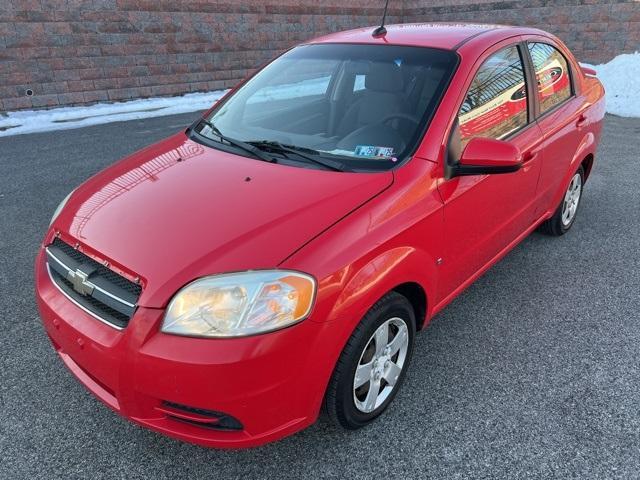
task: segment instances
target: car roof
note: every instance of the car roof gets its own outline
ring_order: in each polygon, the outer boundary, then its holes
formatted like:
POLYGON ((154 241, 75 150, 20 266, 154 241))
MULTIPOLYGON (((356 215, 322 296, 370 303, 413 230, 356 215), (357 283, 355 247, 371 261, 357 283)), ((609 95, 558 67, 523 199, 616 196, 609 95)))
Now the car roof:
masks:
POLYGON ((387 32, 384 36, 373 37, 372 33, 377 26, 367 27, 334 33, 311 40, 305 43, 355 43, 405 45, 419 46, 454 50, 468 41, 476 38, 479 43, 489 42, 494 43, 508 37, 527 34, 546 35, 546 32, 532 28, 485 24, 461 23, 435 23, 413 23, 385 25, 387 32), (491 35, 486 34, 491 31, 491 35))

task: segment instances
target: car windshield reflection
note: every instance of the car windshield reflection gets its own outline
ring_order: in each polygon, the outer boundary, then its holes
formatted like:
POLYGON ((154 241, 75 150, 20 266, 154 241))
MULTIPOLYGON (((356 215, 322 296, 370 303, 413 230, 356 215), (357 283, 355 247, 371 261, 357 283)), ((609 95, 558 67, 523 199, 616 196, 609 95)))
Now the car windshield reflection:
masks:
MULTIPOLYGON (((220 140, 219 134, 239 142, 248 142, 258 139, 312 152, 316 156, 337 159, 348 164, 354 170, 385 170, 394 166, 414 150, 435 110, 457 63, 457 56, 451 51, 420 47, 372 45, 320 44, 297 47, 271 63, 219 105, 203 123, 195 128, 196 133, 214 141, 220 140), (217 133, 210 128, 211 123, 216 126, 217 133)), ((311 168, 323 168, 317 163, 307 162, 295 155, 288 155, 286 159, 276 159, 285 163, 290 162, 311 168)), ((243 156, 248 152, 237 151, 243 156)))

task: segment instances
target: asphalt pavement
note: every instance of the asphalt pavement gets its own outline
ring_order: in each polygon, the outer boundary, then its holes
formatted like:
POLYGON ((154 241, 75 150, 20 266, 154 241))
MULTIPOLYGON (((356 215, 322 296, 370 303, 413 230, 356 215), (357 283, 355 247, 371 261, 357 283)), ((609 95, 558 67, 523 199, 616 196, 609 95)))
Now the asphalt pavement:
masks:
POLYGON ((216 451, 182 443, 132 425, 109 410, 80 385, 57 358, 40 324, 33 294, 33 259, 54 207, 73 187, 121 157, 185 127, 197 114, 190 114, 46 133, 0 138, 0 448, 0 478, 22 479, 87 478, 216 478, 474 478, 637 478, 640 474, 640 126, 640 121, 608 116, 595 170, 588 182, 575 225, 569 234, 557 239, 534 233, 434 319, 432 325, 418 336, 414 358, 403 389, 388 412, 370 427, 354 432, 341 431, 324 420, 298 434, 268 446, 244 451, 216 451))

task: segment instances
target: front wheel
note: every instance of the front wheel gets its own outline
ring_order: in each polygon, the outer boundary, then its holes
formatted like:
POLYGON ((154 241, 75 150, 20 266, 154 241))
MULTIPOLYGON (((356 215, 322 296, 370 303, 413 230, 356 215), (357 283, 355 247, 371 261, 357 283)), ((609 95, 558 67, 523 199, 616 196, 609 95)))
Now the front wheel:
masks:
POLYGON ((562 201, 553 216, 542 224, 540 228, 544 232, 550 235, 559 236, 565 234, 571 227, 575 220, 583 189, 584 179, 584 170, 582 166, 575 172, 571 180, 562 201))
POLYGON ((415 316, 412 306, 405 297, 392 291, 377 302, 361 321, 350 338, 339 359, 331 379, 325 399, 325 406, 330 418, 337 423, 347 429, 357 429, 370 423, 386 409, 397 393, 402 383, 412 355, 415 332, 415 316))

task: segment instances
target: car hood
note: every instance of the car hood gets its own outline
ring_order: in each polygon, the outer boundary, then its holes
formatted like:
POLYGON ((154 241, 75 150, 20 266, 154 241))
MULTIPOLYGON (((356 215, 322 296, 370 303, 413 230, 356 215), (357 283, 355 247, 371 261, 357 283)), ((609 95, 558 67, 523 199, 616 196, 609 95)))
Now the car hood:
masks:
POLYGON ((393 181, 393 173, 348 173, 272 164, 206 147, 190 140, 182 132, 128 157, 95 176, 76 190, 54 224, 55 228, 70 236, 90 252, 113 264, 114 268, 141 278, 144 288, 138 304, 149 307, 163 307, 179 287, 198 277, 218 273, 275 267, 303 245, 389 186, 393 181))

